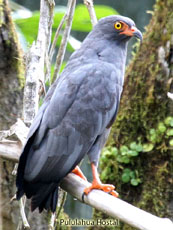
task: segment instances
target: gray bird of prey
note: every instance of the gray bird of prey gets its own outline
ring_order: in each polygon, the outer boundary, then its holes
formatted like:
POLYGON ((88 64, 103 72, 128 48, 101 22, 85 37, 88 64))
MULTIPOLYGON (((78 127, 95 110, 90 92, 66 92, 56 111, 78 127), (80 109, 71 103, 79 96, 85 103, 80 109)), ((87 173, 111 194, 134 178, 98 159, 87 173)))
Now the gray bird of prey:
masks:
POLYGON ((127 48, 127 44, 130 38, 134 36, 142 40, 142 34, 136 27, 133 21, 129 18, 122 16, 113 15, 100 19, 93 29, 84 40, 80 48, 72 54, 63 72, 49 90, 42 105, 39 110, 30 128, 27 140, 20 158, 19 163, 16 182, 17 188, 17 199, 19 199, 25 194, 27 198, 31 198, 31 210, 38 208, 41 213, 45 209, 55 212, 57 203, 58 193, 58 187, 63 178, 69 173, 72 172, 85 179, 78 165, 87 153, 91 164, 93 179, 92 185, 84 189, 84 194, 88 194, 93 189, 100 189, 113 195, 117 196, 113 185, 106 185, 101 183, 97 170, 100 152, 106 142, 112 125, 116 117, 120 101, 123 86, 127 48))

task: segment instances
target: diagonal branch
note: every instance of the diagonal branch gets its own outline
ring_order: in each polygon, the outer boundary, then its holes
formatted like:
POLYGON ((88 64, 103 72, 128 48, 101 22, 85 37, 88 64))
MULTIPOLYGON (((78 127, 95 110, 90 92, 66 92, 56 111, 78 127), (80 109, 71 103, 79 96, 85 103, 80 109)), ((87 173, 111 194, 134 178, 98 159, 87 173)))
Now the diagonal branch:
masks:
POLYGON ((68 3, 67 7, 68 9, 67 13, 66 26, 63 35, 61 43, 59 49, 58 54, 56 58, 55 69, 54 68, 54 73, 52 81, 53 83, 58 76, 60 69, 62 63, 64 58, 66 48, 70 33, 72 24, 72 21, 74 13, 76 2, 76 0, 69 0, 68 3))
MULTIPOLYGON (((173 230, 173 223, 167 218, 160 218, 142 210, 120 199, 114 197, 108 194, 97 190, 93 190, 89 195, 85 197, 85 203, 97 209, 106 213, 110 216, 114 218, 118 218, 122 221, 138 229, 145 230, 155 230, 153 229, 162 230, 164 229, 169 230, 173 230)), ((60 187, 81 201, 83 192, 85 187, 89 185, 89 182, 84 181, 74 174, 70 173, 63 180, 60 187)), ((5 157, 6 159, 15 160, 19 157, 17 153, 15 147, 13 150, 13 158, 6 153, 5 157)), ((4 153, 2 156, 0 149, 0 156, 4 157, 4 153)))
POLYGON ((97 19, 96 14, 94 9, 93 0, 84 0, 84 4, 85 4, 88 10, 91 20, 92 26, 94 27, 97 23, 97 19))
MULTIPOLYGON (((124 201, 118 198, 116 198, 102 191, 97 190, 93 190, 89 195, 85 197, 85 203, 101 211, 114 218, 118 218, 124 222, 136 228, 143 230, 155 230, 153 229, 161 230, 165 229, 169 230, 173 229, 173 224, 169 219, 165 218, 160 218, 140 209, 131 205, 124 201)), ((85 187, 90 185, 91 184, 83 180, 77 176, 71 173, 69 175, 64 178, 61 184, 61 187, 79 200, 81 201, 82 199, 82 195, 85 187)))
POLYGON ((54 39, 49 52, 49 57, 50 63, 51 63, 54 52, 58 38, 59 35, 63 25, 67 17, 67 13, 65 14, 64 15, 56 31, 54 39))

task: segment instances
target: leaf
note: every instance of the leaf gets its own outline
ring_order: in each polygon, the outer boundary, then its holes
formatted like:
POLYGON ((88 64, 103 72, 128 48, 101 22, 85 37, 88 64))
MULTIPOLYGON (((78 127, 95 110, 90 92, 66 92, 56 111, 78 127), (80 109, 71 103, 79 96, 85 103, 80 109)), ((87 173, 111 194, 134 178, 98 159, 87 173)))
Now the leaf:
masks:
POLYGON ((156 143, 158 139, 156 134, 152 134, 154 135, 149 136, 149 140, 153 143, 156 143))
POLYGON ((136 150, 137 143, 136 142, 132 142, 130 145, 130 149, 135 150, 136 150))
MULTIPOLYGON (((37 39, 38 28, 39 22, 40 12, 38 11, 34 11, 36 12, 33 12, 32 16, 28 18, 18 19, 15 20, 15 23, 20 30, 22 32, 26 39, 29 44, 32 44, 33 41, 37 39)), ((76 7, 75 11, 72 26, 72 30, 86 32, 90 32, 92 28, 89 15, 87 8, 84 5, 80 4, 76 7)), ((54 21, 52 28, 52 39, 54 38, 55 32, 62 18, 66 11, 66 7, 59 6, 55 8, 54 21)), ((117 14, 117 11, 110 7, 102 5, 96 5, 95 8, 96 14, 98 18, 99 19, 106 16, 114 14, 117 14)), ((74 51, 73 47, 68 43, 67 49, 71 52, 74 51)), ((58 46, 59 46, 61 39, 60 37, 57 42, 58 46)), ((63 25, 63 30, 65 27, 65 25, 63 25)))
POLYGON ((121 163, 123 163, 122 156, 120 155, 117 156, 117 161, 121 163))
POLYGON ((148 137, 149 141, 153 142, 154 143, 158 142, 157 141, 157 133, 155 129, 150 129, 148 137))
POLYGON ((164 133, 166 131, 166 127, 163 122, 161 122, 158 124, 158 128, 159 132, 164 133))
POLYGON ((124 145, 120 147, 120 151, 122 155, 126 155, 128 151, 129 150, 127 146, 124 145))
POLYGON ((168 137, 169 136, 173 136, 173 129, 168 129, 166 133, 168 137))
MULTIPOLYGON (((82 4, 78 4, 76 8, 73 20, 72 29, 73 30, 85 32, 90 32, 92 28, 92 27, 88 11, 86 7, 82 4)), ((98 19, 103 18, 101 17, 106 17, 106 16, 118 14, 116 10, 108 6, 104 5, 96 5, 94 6, 97 18, 98 19)))
POLYGON ((139 182, 138 179, 133 178, 130 180, 131 184, 131 185, 136 186, 140 183, 139 182))
POLYGON ((173 146, 173 140, 172 138, 169 142, 169 145, 172 146, 173 146))
POLYGON ((124 183, 128 183, 130 180, 130 175, 127 173, 123 173, 121 177, 121 178, 124 183))
POLYGON ((154 144, 150 143, 145 143, 147 144, 143 144, 143 152, 149 152, 154 148, 154 144))
POLYGON ((169 126, 173 127, 173 117, 169 117, 171 116, 167 117, 164 121, 164 123, 168 126, 169 126))
POLYGON ((138 151, 136 152, 141 152, 143 149, 142 145, 140 144, 135 143, 137 142, 132 142, 130 145, 130 149, 133 150, 138 151))
POLYGON ((106 149, 106 150, 103 151, 103 155, 106 156, 106 157, 111 155, 111 152, 110 151, 106 149))
POLYGON ((111 152, 113 156, 117 156, 118 154, 118 149, 116 147, 112 147, 111 150, 111 152))
POLYGON ((131 171, 129 175, 130 175, 131 178, 135 178, 135 172, 133 171, 131 171))
POLYGON ((131 174, 130 173, 132 172, 131 169, 127 168, 126 167, 123 171, 123 173, 131 174))
POLYGON ((150 135, 155 135, 156 134, 156 130, 154 129, 150 129, 149 131, 150 135))
POLYGON ((127 156, 122 156, 122 162, 126 164, 128 164, 130 162, 130 158, 127 156))
MULTIPOLYGON (((35 11, 32 16, 33 17, 22 19, 17 19, 15 22, 17 26, 20 30, 24 36, 27 42, 31 45, 33 42, 33 41, 37 39, 38 28, 40 13, 39 11, 35 11)), ((54 38, 55 32, 64 14, 64 12, 57 12, 59 13, 55 13, 54 22, 52 29, 52 38, 54 38)), ((69 52, 73 52, 74 50, 74 49, 69 41, 67 45, 67 49, 69 52)), ((58 38, 57 45, 59 46, 61 42, 62 36, 62 34, 60 34, 58 38)))
POLYGON ((136 149, 136 151, 141 152, 143 151, 143 147, 142 144, 137 144, 136 149))
POLYGON ((137 151, 133 150, 129 150, 128 153, 129 156, 138 156, 139 153, 137 151))

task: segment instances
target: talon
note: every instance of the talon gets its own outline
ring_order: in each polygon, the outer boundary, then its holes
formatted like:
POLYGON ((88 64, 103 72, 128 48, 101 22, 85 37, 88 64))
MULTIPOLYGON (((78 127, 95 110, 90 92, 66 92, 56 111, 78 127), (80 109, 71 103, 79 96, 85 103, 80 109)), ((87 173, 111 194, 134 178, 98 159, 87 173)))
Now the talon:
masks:
POLYGON ((103 184, 102 187, 104 189, 100 189, 103 190, 105 192, 110 192, 115 189, 115 186, 111 185, 103 184))
POLYGON ((109 194, 117 198, 119 195, 115 190, 113 190, 109 192, 109 194))
POLYGON ((84 193, 86 192, 83 192, 82 197, 82 202, 85 203, 84 198, 86 194, 84 193))
POLYGON ((116 188, 112 185, 106 184, 102 184, 95 181, 93 181, 92 185, 84 189, 84 192, 87 196, 89 193, 90 192, 94 189, 102 190, 103 191, 108 193, 112 193, 110 192, 112 191, 116 188))
POLYGON ((118 193, 114 190, 115 188, 115 186, 114 185, 106 184, 102 184, 99 178, 96 167, 94 164, 91 164, 92 168, 93 177, 93 181, 91 185, 90 186, 85 188, 82 196, 83 203, 84 201, 84 195, 88 195, 90 191, 91 192, 94 189, 98 189, 110 194, 116 197, 118 197, 118 193))
POLYGON ((87 181, 87 179, 82 172, 78 166, 76 166, 72 171, 72 173, 76 174, 78 176, 84 180, 87 181))

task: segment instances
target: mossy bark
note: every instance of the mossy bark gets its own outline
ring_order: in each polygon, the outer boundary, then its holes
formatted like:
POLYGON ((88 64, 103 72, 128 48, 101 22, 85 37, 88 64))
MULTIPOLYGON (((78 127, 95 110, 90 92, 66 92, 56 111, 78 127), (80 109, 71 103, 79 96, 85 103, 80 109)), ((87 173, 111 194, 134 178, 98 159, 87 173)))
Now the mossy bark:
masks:
MULTIPOLYGON (((8 7, 8 2, 5 0, 0 0, 0 130, 4 130, 9 129, 11 125, 15 123, 18 117, 22 118, 23 97, 24 75, 24 64, 22 56, 22 52, 19 45, 16 33, 15 28, 10 15, 10 11, 8 7)), ((6 160, 0 158, 0 215, 1 219, 0 228, 7 230, 13 230, 17 229, 18 223, 20 219, 19 207, 18 202, 14 201, 15 202, 10 203, 10 199, 13 197, 16 191, 15 180, 15 176, 11 175, 14 168, 14 162, 6 160)), ((47 229, 47 219, 45 218, 46 214, 44 215, 38 215, 38 213, 31 214, 29 211, 30 204, 27 202, 26 209, 27 213, 29 212, 28 218, 30 223, 31 223, 32 229, 41 229, 39 230, 47 229)))
MULTIPOLYGON (((173 90, 173 77, 172 72, 173 56, 173 38, 171 34, 173 31, 173 0, 157 0, 154 9, 151 21, 147 27, 144 36, 143 42, 127 69, 126 74, 124 89, 119 112, 116 121, 113 126, 110 138, 108 144, 111 146, 115 146, 119 149, 122 146, 130 146, 130 143, 135 142, 142 144, 146 143, 152 145, 151 150, 142 151, 127 164, 122 163, 118 163, 116 159, 101 162, 101 166, 102 170, 107 168, 108 173, 106 177, 101 174, 102 178, 106 178, 103 182, 115 184, 118 191, 122 199, 149 212, 161 217, 166 217, 173 218, 173 148, 171 142, 171 135, 167 135, 168 129, 165 124, 165 119, 169 116, 173 117, 173 102, 167 96, 167 92, 173 90), (129 168, 138 173, 141 183, 137 186, 133 186, 129 183, 123 183, 121 177, 123 168, 129 168)), ((122 223, 118 229, 135 229, 122 223)), ((95 218, 101 217, 105 218, 105 215, 96 213, 95 218)))
MULTIPOLYGON (((24 68, 23 63, 22 65, 21 51, 18 45, 17 38, 15 31, 14 26, 11 19, 7 1, 1 0, 0 3, 0 130, 10 129, 8 128, 16 122, 17 117, 21 116, 22 107, 24 68)), ((2 221, 1 226, 3 226, 3 229, 11 230, 16 228, 15 223, 15 217, 19 216, 18 207, 16 203, 10 205, 10 200, 15 192, 15 177, 11 174, 14 167, 14 163, 0 159, 0 175, 1 179, 0 183, 1 189, 1 197, 0 208, 2 216, 2 221)))

